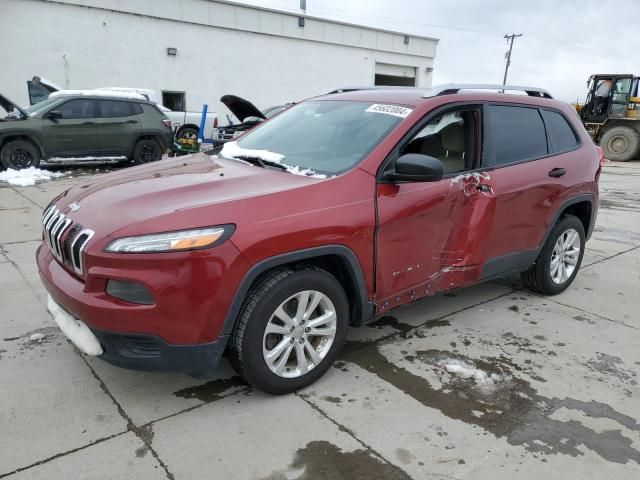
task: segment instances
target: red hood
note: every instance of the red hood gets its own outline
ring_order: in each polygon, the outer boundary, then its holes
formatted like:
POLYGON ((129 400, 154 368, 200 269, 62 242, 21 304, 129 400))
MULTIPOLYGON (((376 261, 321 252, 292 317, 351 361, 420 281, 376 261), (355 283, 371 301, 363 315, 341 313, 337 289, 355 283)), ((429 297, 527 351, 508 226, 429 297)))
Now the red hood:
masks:
POLYGON ((132 235, 230 223, 234 223, 247 207, 258 210, 261 200, 256 197, 315 184, 320 180, 257 167, 200 153, 123 170, 98 177, 91 182, 71 189, 56 201, 57 206, 75 222, 95 231, 96 237, 132 235), (68 206, 75 202, 80 208, 73 213, 68 206))

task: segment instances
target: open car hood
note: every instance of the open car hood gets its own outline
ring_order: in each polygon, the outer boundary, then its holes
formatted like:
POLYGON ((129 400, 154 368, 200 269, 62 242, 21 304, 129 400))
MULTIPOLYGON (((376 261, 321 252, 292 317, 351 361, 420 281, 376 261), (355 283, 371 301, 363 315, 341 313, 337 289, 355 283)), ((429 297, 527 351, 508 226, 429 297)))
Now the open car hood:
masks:
POLYGON ((5 97, 1 94, 0 95, 0 105, 7 113, 11 113, 16 111, 18 112, 25 118, 28 116, 23 110, 14 103, 5 97))
POLYGON ((220 98, 220 101, 242 122, 244 122, 246 118, 255 117, 262 119, 266 119, 262 112, 250 102, 242 98, 232 95, 225 95, 220 98))

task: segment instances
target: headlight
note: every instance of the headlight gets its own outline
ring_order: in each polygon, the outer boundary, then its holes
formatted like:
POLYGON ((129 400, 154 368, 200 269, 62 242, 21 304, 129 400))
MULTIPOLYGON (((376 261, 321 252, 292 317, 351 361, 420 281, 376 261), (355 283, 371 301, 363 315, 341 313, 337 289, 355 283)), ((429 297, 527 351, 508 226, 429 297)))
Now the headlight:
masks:
POLYGON ((149 253, 170 252, 192 250, 212 247, 225 241, 233 232, 235 227, 231 225, 220 226, 153 234, 119 238, 109 243, 105 248, 105 252, 120 253, 149 253))

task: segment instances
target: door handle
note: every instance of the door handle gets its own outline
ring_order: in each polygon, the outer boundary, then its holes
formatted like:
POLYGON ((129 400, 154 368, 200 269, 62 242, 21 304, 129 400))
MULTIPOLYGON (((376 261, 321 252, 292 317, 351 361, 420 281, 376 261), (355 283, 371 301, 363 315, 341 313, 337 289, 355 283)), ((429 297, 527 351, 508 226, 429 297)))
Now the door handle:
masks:
POLYGON ((133 120, 127 120, 126 123, 131 124, 133 124, 138 123, 138 121, 136 120, 131 119, 133 120))
POLYGON ((550 177, 557 178, 561 177, 567 173, 565 169, 563 168, 553 168, 548 174, 550 177))
POLYGON ((93 125, 97 124, 95 122, 87 121, 82 124, 83 125, 93 125))

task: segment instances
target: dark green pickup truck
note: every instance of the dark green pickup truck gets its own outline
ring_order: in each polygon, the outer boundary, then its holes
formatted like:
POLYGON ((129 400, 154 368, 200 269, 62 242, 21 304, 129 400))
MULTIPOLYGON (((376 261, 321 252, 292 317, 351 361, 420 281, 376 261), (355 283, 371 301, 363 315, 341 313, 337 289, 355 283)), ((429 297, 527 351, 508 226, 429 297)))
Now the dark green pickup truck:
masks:
POLYGON ((152 103, 140 96, 115 94, 98 91, 65 91, 52 94, 47 100, 22 109, 0 94, 0 167, 18 169, 38 166, 41 160, 64 163, 70 161, 132 160, 136 164, 159 160, 164 152, 170 149, 173 143, 172 122, 152 103))

